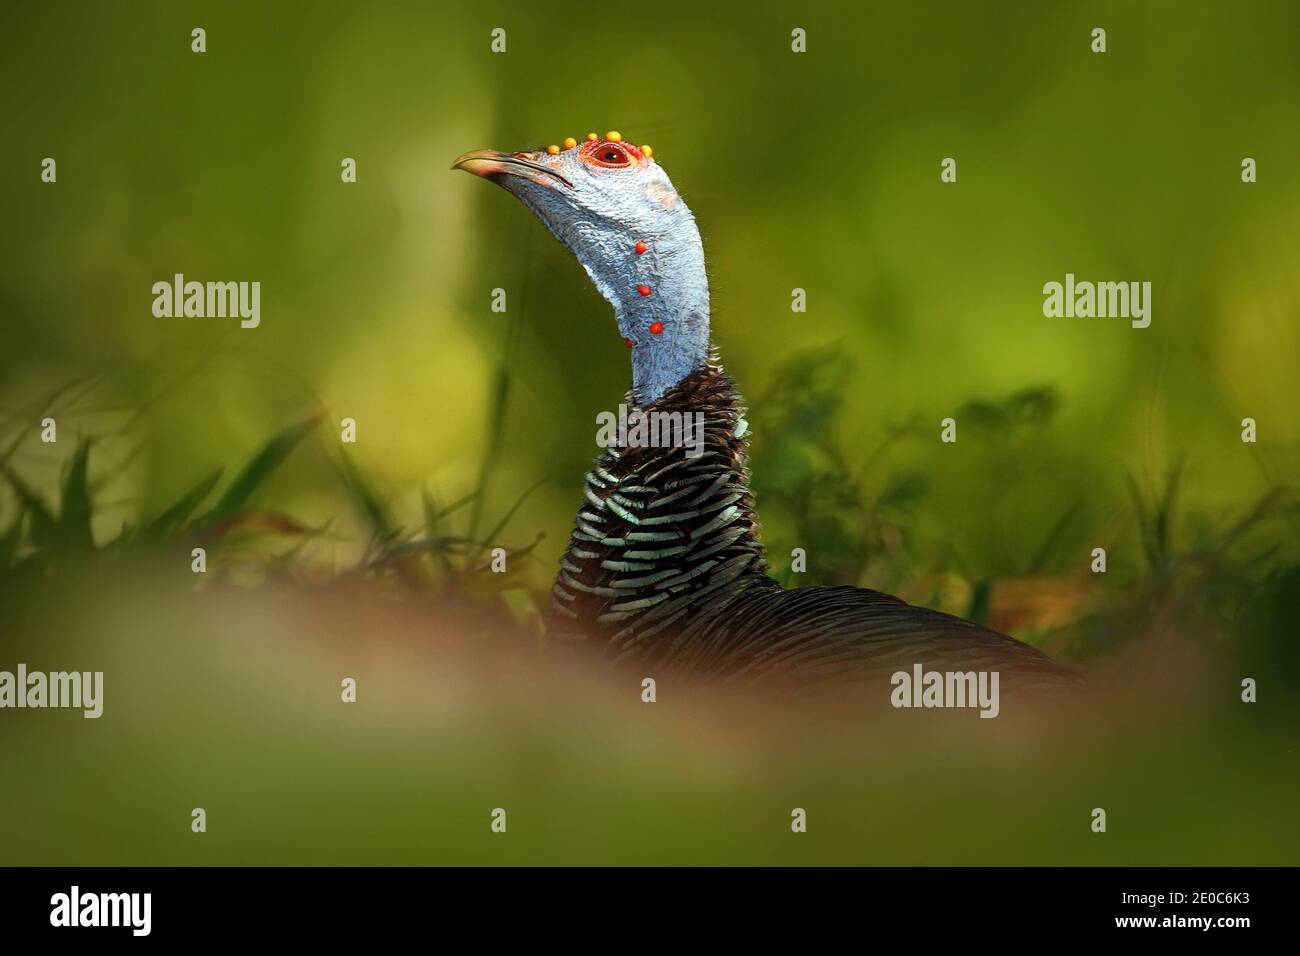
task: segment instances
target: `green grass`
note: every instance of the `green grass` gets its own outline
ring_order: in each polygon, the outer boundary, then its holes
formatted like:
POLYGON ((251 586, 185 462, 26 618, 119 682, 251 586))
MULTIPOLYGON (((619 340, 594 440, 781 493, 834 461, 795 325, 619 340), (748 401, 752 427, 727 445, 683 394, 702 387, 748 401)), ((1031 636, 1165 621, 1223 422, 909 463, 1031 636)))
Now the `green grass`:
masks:
MULTIPOLYGON (((1271 627, 1286 631, 1287 621, 1259 622, 1256 608, 1300 571, 1284 539, 1300 513, 1290 489, 1275 487, 1252 504, 1217 519, 1182 507, 1186 469, 1176 465, 1156 490, 1146 490, 1129 474, 1130 510, 1107 550, 1142 555, 1101 575, 1088 574, 1076 529, 1089 518, 1085 499, 1068 500, 1029 555, 1000 574, 969 571, 959 551, 926 552, 918 529, 933 501, 933 481, 906 460, 906 448, 931 441, 930 431, 913 415, 862 449, 848 450, 839 428, 845 384, 853 365, 837 348, 795 354, 785 363, 776 385, 753 402, 749 418, 764 423, 752 463, 761 513, 768 522, 774 574, 787 585, 855 583, 895 592, 993 626, 1016 622, 998 609, 1003 587, 1028 591, 1030 604, 1016 633, 1076 662, 1103 659, 1156 632, 1179 630, 1245 646, 1271 627), (791 574, 784 544, 795 541, 815 557, 806 575, 791 574), (1234 627, 1247 618, 1256 622, 1252 631, 1234 627)), ((488 520, 484 503, 500 477, 511 377, 504 357, 492 384, 476 486, 446 502, 428 485, 419 490, 419 515, 401 514, 346 444, 327 444, 319 411, 285 425, 236 468, 216 468, 196 477, 175 500, 140 504, 112 538, 96 540, 92 531, 101 493, 114 476, 98 464, 100 445, 122 440, 122 431, 77 438, 52 487, 41 487, 16 464, 35 423, 17 414, 6 423, 14 435, 0 460, 0 479, 8 490, 8 517, 0 528, 0 576, 48 575, 103 559, 207 549, 213 580, 225 569, 259 562, 301 582, 364 580, 425 598, 520 612, 535 632, 550 572, 534 559, 545 534, 536 530, 520 545, 506 539, 522 505, 545 481, 536 479, 488 520), (268 485, 291 457, 308 441, 319 445, 364 537, 357 560, 342 568, 322 569, 310 543, 340 537, 338 516, 314 527, 294 515, 292 487, 277 490, 284 507, 271 507, 268 485), (507 555, 507 572, 490 573, 491 551, 499 546, 507 555)), ((958 414, 964 428, 1012 459, 1049 428, 1061 401, 1046 387, 1025 389, 1002 398, 971 399, 958 414)), ((86 398, 85 382, 76 380, 47 397, 42 407, 53 407, 61 395, 86 398)))

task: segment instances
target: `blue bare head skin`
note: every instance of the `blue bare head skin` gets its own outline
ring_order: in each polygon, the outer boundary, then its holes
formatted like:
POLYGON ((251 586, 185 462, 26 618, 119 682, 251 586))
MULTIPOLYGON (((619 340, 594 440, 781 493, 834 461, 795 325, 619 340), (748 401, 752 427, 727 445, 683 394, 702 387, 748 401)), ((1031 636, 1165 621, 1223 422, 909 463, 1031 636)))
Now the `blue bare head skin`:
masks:
POLYGON ((645 151, 610 133, 605 138, 589 139, 569 147, 505 152, 483 149, 469 152, 458 158, 452 166, 492 181, 516 196, 575 255, 603 297, 613 305, 620 335, 631 343, 633 397, 638 405, 648 406, 692 372, 706 364, 709 353, 709 296, 702 244, 694 218, 660 165, 645 151))

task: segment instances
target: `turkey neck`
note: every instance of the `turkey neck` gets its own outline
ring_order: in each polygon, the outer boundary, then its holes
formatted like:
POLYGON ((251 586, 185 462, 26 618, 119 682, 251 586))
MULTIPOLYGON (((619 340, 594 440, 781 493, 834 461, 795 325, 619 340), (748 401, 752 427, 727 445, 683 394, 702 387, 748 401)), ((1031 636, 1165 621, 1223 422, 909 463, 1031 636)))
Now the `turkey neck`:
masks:
POLYGON ((695 457, 690 446, 646 447, 623 443, 607 447, 586 477, 585 498, 551 595, 556 629, 605 639, 616 649, 630 649, 639 641, 671 628, 684 618, 691 628, 702 626, 741 592, 757 583, 775 584, 767 578, 748 479, 748 427, 745 410, 732 380, 708 360, 653 403, 638 410, 653 414, 703 415, 703 438, 695 457))
POLYGON ((670 278, 648 274, 638 288, 651 290, 648 296, 637 295, 618 303, 615 310, 620 334, 631 343, 632 388, 630 394, 638 405, 649 406, 662 402, 673 389, 707 364, 710 336, 707 288, 691 280, 688 273, 673 272, 670 278))
POLYGON ((666 395, 710 362, 710 300, 703 248, 694 219, 683 203, 678 202, 666 211, 656 230, 635 236, 612 233, 609 238, 610 248, 602 260, 617 263, 613 272, 583 263, 600 292, 613 305, 620 334, 631 344, 632 395, 637 404, 648 406, 662 401, 666 395))

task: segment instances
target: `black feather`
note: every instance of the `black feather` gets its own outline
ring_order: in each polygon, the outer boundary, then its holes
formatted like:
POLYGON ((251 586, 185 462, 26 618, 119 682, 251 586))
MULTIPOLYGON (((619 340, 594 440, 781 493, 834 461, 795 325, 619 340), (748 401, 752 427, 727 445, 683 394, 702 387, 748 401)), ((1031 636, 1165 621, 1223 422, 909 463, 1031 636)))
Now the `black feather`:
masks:
POLYGON ((748 428, 736 386, 717 364, 709 362, 643 411, 704 413, 704 453, 690 458, 685 447, 607 447, 587 477, 584 502, 552 593, 553 631, 599 641, 613 657, 714 679, 735 680, 858 678, 878 679, 917 663, 936 670, 998 670, 1020 686, 1075 683, 1075 676, 1029 645, 954 617, 906 603, 890 595, 854 587, 783 588, 767 574, 747 470, 748 428))

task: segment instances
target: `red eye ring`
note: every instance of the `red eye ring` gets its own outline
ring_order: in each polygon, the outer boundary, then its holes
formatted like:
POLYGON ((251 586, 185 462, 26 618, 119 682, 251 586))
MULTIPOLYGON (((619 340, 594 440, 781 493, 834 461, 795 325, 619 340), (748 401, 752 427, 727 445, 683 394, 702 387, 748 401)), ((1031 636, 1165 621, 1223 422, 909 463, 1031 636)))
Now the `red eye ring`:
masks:
POLYGON ((588 141, 583 145, 580 155, 581 159, 591 165, 603 168, 628 168, 636 163, 629 149, 624 144, 607 141, 588 141))

